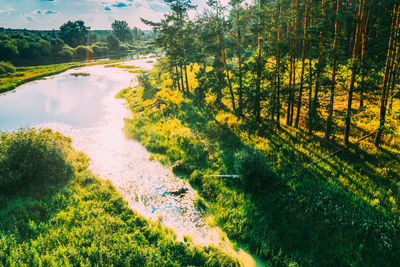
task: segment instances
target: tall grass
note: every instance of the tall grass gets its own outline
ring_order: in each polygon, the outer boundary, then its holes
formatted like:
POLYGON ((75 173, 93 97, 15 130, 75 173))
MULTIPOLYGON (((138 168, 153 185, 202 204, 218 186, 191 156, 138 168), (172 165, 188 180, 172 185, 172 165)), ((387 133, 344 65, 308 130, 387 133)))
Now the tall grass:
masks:
POLYGON ((177 241, 175 233, 157 223, 146 220, 131 210, 109 181, 104 181, 93 176, 88 167, 88 160, 84 155, 73 150, 69 139, 48 130, 34 130, 30 129, 11 133, 1 133, 0 138, 1 189, 15 185, 19 186, 0 194, 0 266, 237 266, 237 261, 213 247, 200 247, 193 244, 188 240, 184 242, 177 241))
POLYGON ((17 70, 16 69, 14 65, 12 63, 8 62, 0 61, 0 75, 2 74, 13 73, 17 70))

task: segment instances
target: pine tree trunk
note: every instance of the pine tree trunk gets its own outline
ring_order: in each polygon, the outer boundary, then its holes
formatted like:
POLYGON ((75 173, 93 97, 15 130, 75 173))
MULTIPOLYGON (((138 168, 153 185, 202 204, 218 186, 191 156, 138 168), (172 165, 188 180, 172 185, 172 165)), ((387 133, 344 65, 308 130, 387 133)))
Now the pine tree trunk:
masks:
POLYGON ((226 73, 226 78, 227 76, 228 83, 231 99, 233 112, 236 113, 235 99, 233 90, 232 85, 230 78, 229 70, 227 64, 226 59, 226 55, 225 50, 223 50, 224 64, 225 69, 226 73))
MULTIPOLYGON (((280 95, 280 74, 281 68, 280 64, 281 56, 281 52, 278 50, 277 53, 276 58, 276 62, 277 82, 277 99, 276 106, 277 112, 277 118, 276 120, 278 128, 280 127, 280 112, 281 108, 280 95)), ((280 49, 281 35, 281 24, 279 24, 278 31, 278 48, 279 50, 280 49)), ((282 11, 282 5, 280 5, 279 18, 281 17, 282 11)))
MULTIPOLYGON (((254 112, 255 120, 259 123, 261 119, 260 114, 260 109, 261 87, 261 75, 262 71, 261 56, 261 38, 260 27, 259 27, 257 35, 257 41, 258 45, 257 50, 257 54, 256 85, 256 89, 254 101, 254 112)), ((261 0, 258 0, 258 13, 259 11, 258 18, 258 23, 260 26, 261 22, 261 0)))
POLYGON ((390 115, 392 111, 393 101, 394 94, 396 81, 397 71, 397 62, 396 65, 393 69, 392 74, 392 78, 390 91, 389 95, 390 101, 388 109, 388 114, 390 115))
POLYGON ((336 83, 337 60, 338 52, 338 41, 339 27, 339 23, 338 16, 340 12, 342 0, 337 0, 336 12, 335 25, 335 30, 333 46, 333 53, 332 74, 331 85, 330 96, 330 100, 328 108, 328 111, 327 126, 325 134, 325 139, 329 139, 332 133, 333 116, 334 104, 334 99, 336 83))
POLYGON ((180 81, 179 74, 178 66, 176 64, 175 66, 175 71, 176 69, 175 77, 175 81, 178 86, 178 90, 181 91, 180 81))
POLYGON ((276 64, 277 79, 276 96, 276 110, 277 116, 276 120, 278 128, 280 127, 280 111, 281 107, 280 98, 280 57, 279 52, 277 57, 276 64))
POLYGON ((189 89, 188 77, 187 72, 187 67, 185 63, 184 67, 185 77, 186 87, 186 91, 188 94, 190 90, 189 89))
MULTIPOLYGON (((288 98, 286 124, 290 126, 292 125, 292 118, 293 104, 294 86, 295 80, 294 82, 295 72, 295 59, 296 43, 294 39, 295 37, 295 31, 297 27, 297 17, 295 14, 295 21, 293 22, 292 23, 290 31, 292 32, 292 38, 293 38, 291 46, 290 55, 289 79, 288 92, 288 98)), ((291 9, 292 12, 296 12, 297 6, 297 2, 299 1, 296 1, 296 5, 294 0, 292 0, 291 9)), ((291 15, 291 20, 293 20, 293 18, 291 15)))
POLYGON ((238 55, 239 81, 239 87, 238 98, 239 96, 238 103, 238 116, 242 117, 243 115, 243 80, 242 67, 241 48, 241 32, 242 31, 238 30, 238 55))
POLYGON ((293 68, 293 50, 291 50, 290 53, 290 59, 289 76, 288 93, 287 112, 286 123, 289 127, 290 126, 290 122, 292 106, 292 90, 293 92, 292 86, 293 68))
POLYGON ((366 27, 364 27, 364 29, 362 33, 362 37, 361 54, 361 63, 360 61, 361 67, 361 73, 362 77, 361 77, 360 96, 360 107, 361 109, 364 105, 364 100, 365 82, 365 58, 366 40, 366 27))
POLYGON ((180 77, 182 92, 185 92, 184 81, 183 76, 183 72, 182 65, 180 65, 180 77))
POLYGON ((296 0, 295 7, 296 12, 295 17, 295 26, 294 24, 295 38, 293 44, 294 49, 293 50, 293 60, 292 69, 293 67, 292 76, 293 80, 292 84, 293 90, 292 88, 291 103, 291 110, 290 115, 291 113, 289 124, 291 127, 293 123, 294 111, 295 100, 296 84, 296 60, 297 48, 296 33, 298 25, 298 16, 297 12, 298 6, 298 0, 296 0))
MULTIPOLYGON (((323 25, 321 25, 320 35, 319 38, 318 55, 318 59, 316 71, 317 76, 315 89, 314 93, 314 97, 312 102, 311 105, 310 115, 309 134, 313 134, 312 133, 315 127, 318 114, 319 101, 318 96, 321 87, 321 83, 322 75, 324 68, 324 44, 323 25)), ((321 13, 322 17, 326 17, 325 10, 325 0, 322 0, 322 11, 321 13)))
POLYGON ((352 71, 350 83, 348 94, 348 100, 346 117, 345 122, 345 126, 344 141, 345 145, 349 145, 349 138, 351 123, 351 113, 353 96, 355 80, 356 76, 358 61, 358 56, 360 48, 361 39, 361 35, 364 25, 365 20, 364 19, 365 15, 364 6, 364 0, 359 0, 359 8, 357 16, 358 20, 356 30, 355 39, 352 58, 352 71))
POLYGON ((380 109, 380 122, 379 127, 377 131, 376 137, 374 142, 376 147, 379 147, 381 140, 385 123, 387 106, 389 93, 390 79, 391 72, 394 64, 395 64, 395 58, 397 57, 396 52, 398 52, 398 45, 399 47, 398 39, 398 35, 400 20, 400 10, 399 6, 395 3, 393 10, 392 17, 392 21, 391 34, 389 39, 388 50, 386 61, 384 79, 381 92, 380 109))
MULTIPOLYGON (((292 83, 293 89, 291 97, 291 105, 290 118, 289 125, 292 126, 293 122, 294 112, 295 100, 296 82, 296 57, 294 57, 293 68, 293 81, 292 83)), ((296 49, 294 52, 295 56, 296 54, 296 49)), ((296 47, 296 44, 295 45, 296 47)))
POLYGON ((307 31, 309 15, 309 10, 310 0, 306 0, 306 8, 304 18, 304 32, 303 37, 302 58, 302 67, 300 80, 300 84, 298 100, 297 105, 297 111, 295 123, 294 128, 298 128, 301 111, 301 106, 302 96, 304 84, 304 80, 305 62, 306 55, 307 37, 307 31))
MULTIPOLYGON (((310 52, 309 60, 309 77, 308 84, 309 82, 308 101, 308 123, 310 126, 312 122, 311 120, 312 116, 311 111, 312 113, 312 100, 313 84, 312 80, 313 76, 313 72, 312 59, 311 53, 310 52)), ((310 41, 310 51, 312 50, 312 38, 310 41)), ((309 128, 310 130, 310 127, 309 128)))

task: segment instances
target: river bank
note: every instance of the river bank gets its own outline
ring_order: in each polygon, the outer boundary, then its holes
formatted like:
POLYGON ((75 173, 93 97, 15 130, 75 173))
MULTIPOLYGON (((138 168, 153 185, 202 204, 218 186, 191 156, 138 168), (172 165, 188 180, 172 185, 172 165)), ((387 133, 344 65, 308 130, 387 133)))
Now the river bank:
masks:
POLYGON ((0 95, 0 129, 12 131, 20 127, 31 126, 42 128, 50 128, 72 138, 72 147, 87 154, 90 159, 90 169, 102 178, 110 180, 116 188, 124 197, 130 208, 136 210, 139 214, 170 228, 177 233, 178 241, 189 241, 202 246, 213 246, 224 250, 234 257, 239 256, 246 261, 246 266, 256 266, 255 260, 243 251, 237 248, 239 254, 220 229, 209 227, 202 210, 198 205, 201 201, 197 193, 187 182, 176 177, 170 169, 151 159, 151 154, 136 141, 126 138, 124 128, 124 119, 132 116, 126 105, 124 100, 115 98, 116 94, 123 88, 136 85, 135 77, 139 69, 150 70, 155 60, 148 58, 137 60, 129 61, 116 65, 100 66, 92 66, 71 70, 44 80, 24 85, 11 94, 0 95))
POLYGON ((124 60, 103 60, 83 62, 75 62, 46 65, 37 66, 17 67, 15 72, 13 73, 4 74, 0 75, 0 94, 14 89, 26 83, 44 78, 50 76, 62 73, 70 69, 86 66, 98 65, 116 63, 123 61, 124 60))
POLYGON ((117 266, 237 266, 236 260, 214 247, 201 247, 189 241, 183 242, 178 241, 175 234, 172 230, 144 218, 128 207, 128 203, 122 197, 111 183, 95 177, 89 169, 89 160, 85 155, 72 149, 70 139, 48 130, 20 130, 14 133, 0 133, 0 164, 1 168, 0 185, 0 265, 5 266, 25 265, 30 266, 91 266, 95 265, 106 266, 112 265, 117 266))

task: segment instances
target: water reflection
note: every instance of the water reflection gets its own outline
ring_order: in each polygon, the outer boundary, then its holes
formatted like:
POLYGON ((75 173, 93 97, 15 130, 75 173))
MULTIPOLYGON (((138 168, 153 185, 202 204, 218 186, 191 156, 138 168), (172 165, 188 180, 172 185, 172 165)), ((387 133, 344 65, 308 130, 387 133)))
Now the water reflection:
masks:
MULTIPOLYGON (((101 66, 92 66, 76 70, 72 70, 50 79, 40 81, 26 85, 11 93, 0 96, 0 130, 12 130, 27 126, 37 126, 55 129, 72 138, 74 147, 86 153, 91 160, 91 167, 100 177, 111 180, 128 201, 130 206, 146 217, 162 221, 165 225, 174 229, 181 238, 185 234, 193 235, 194 241, 203 244, 217 243, 220 235, 206 225, 194 205, 196 193, 187 183, 173 175, 169 169, 164 167, 157 162, 149 160, 150 154, 138 142, 126 138, 124 134, 124 118, 132 116, 123 101, 114 97, 117 92, 135 82, 135 76, 119 68, 105 68, 101 66), (90 74, 89 76, 70 75, 79 71, 90 74), (188 189, 181 195, 168 192, 178 192, 183 188, 188 189)), ((151 67, 151 63, 146 63, 147 59, 143 59, 125 63, 147 68, 151 67)))
POLYGON ((46 80, 32 83, 17 90, 0 97, 0 129, 11 130, 23 126, 35 125, 46 122, 53 121, 63 122, 78 127, 89 127, 101 117, 103 107, 99 104, 106 95, 110 88, 114 86, 115 82, 104 77, 97 75, 85 77, 76 77, 66 74, 46 80))
MULTIPOLYGON (((74 147, 86 153, 90 159, 91 169, 103 179, 109 179, 125 197, 131 207, 147 218, 159 220, 165 225, 174 229, 180 239, 185 235, 190 235, 194 242, 201 244, 214 244, 226 248, 231 246, 228 239, 222 240, 220 230, 208 226, 194 204, 197 194, 188 183, 174 176, 169 169, 164 167, 158 162, 149 160, 150 154, 137 141, 126 138, 124 132, 124 118, 132 116, 124 101, 114 97, 120 90, 134 84, 136 80, 135 74, 116 68, 105 68, 101 66, 92 66, 66 72, 49 79, 39 81, 23 86, 12 92, 0 96, 0 130, 13 130, 26 126, 36 126, 54 129, 72 138, 74 147), (70 74, 84 72, 90 76, 74 76, 70 74)), ((143 69, 148 69, 152 65, 147 58, 128 62, 123 64, 139 66, 143 69)), ((255 262, 252 258, 248 257, 247 263, 255 262)))

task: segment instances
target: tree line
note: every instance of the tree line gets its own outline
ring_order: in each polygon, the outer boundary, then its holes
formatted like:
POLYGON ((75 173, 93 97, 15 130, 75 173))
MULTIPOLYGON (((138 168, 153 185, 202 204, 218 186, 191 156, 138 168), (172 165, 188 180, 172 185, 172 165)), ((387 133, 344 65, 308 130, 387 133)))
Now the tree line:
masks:
POLYGON ((214 96, 214 107, 224 107, 223 98, 230 99, 230 107, 237 117, 260 124, 267 124, 281 127, 282 123, 295 128, 305 128, 309 133, 322 132, 325 139, 331 139, 334 134, 342 136, 345 145, 349 145, 355 114, 361 114, 368 105, 378 105, 379 127, 373 130, 376 146, 380 145, 387 126, 386 117, 399 94, 396 86, 398 75, 400 17, 399 2, 395 0, 260 0, 253 1, 231 0, 226 7, 218 0, 208 0, 206 9, 194 18, 189 17, 188 12, 197 8, 190 0, 164 0, 171 10, 160 22, 141 19, 157 33, 155 44, 163 49, 168 60, 168 70, 173 80, 173 89, 185 92, 193 92, 201 102, 207 94, 214 96), (193 89, 188 78, 188 69, 197 66, 196 73, 197 86, 193 89))
POLYGON ((111 31, 91 31, 89 27, 82 21, 69 21, 63 24, 59 30, 47 31, 20 30, 0 28, 0 61, 10 61, 17 65, 43 64, 70 61, 74 59, 98 58, 115 54, 122 54, 131 51, 141 51, 149 47, 148 43, 153 37, 152 33, 146 33, 136 27, 130 28, 127 22, 117 20, 113 22, 111 31))

